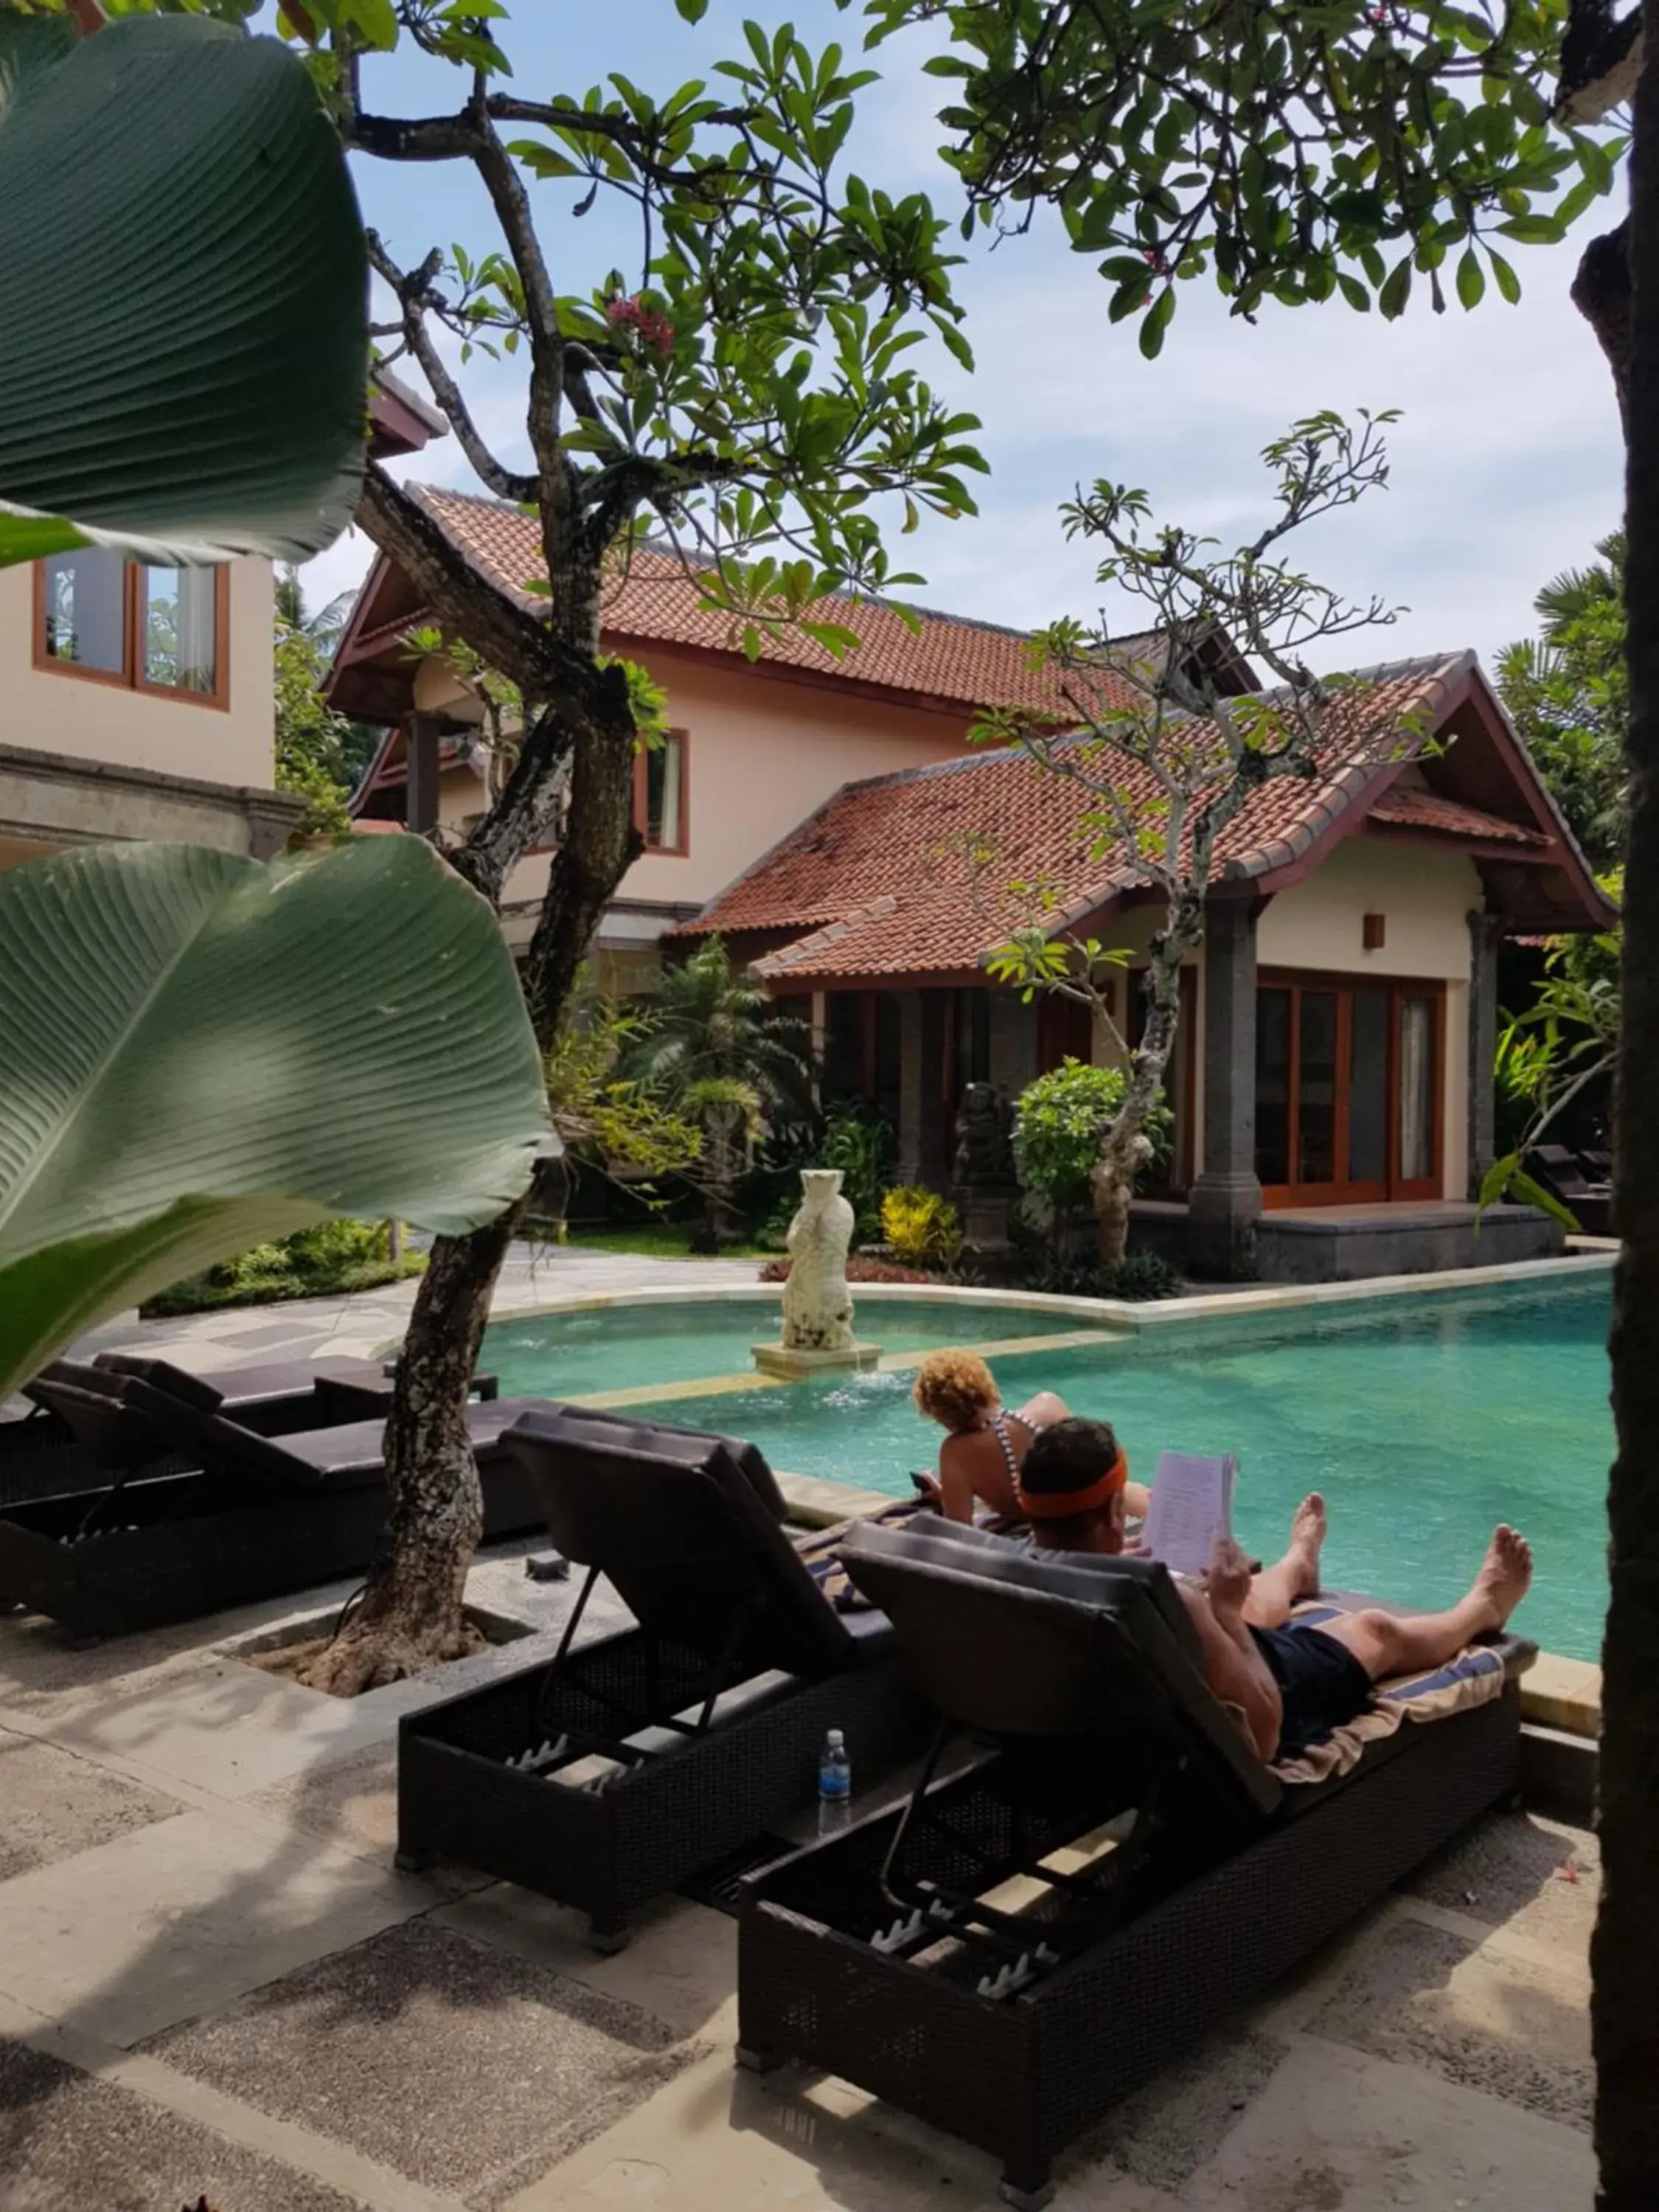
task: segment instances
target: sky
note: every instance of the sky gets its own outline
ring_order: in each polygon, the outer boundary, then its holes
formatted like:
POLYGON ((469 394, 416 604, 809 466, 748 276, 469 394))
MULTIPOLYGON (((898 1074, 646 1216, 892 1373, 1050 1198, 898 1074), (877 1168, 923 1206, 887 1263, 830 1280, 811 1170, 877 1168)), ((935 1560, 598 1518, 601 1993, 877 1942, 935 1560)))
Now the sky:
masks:
MULTIPOLYGON (((957 285, 977 366, 969 376, 935 348, 927 372, 950 403, 979 415, 991 477, 980 483, 978 519, 934 520, 892 550, 927 580, 904 595, 950 611, 1022 628, 1097 612, 1093 556, 1063 537, 1057 508, 1078 485, 1103 477, 1146 488, 1157 516, 1240 543, 1267 519, 1269 484, 1259 449, 1297 416, 1318 410, 1395 409, 1389 488, 1297 536, 1297 564, 1358 600, 1376 596, 1404 612, 1316 659, 1324 667, 1474 647, 1489 665, 1505 642, 1533 627, 1532 598, 1552 574, 1586 562, 1620 516, 1621 450, 1613 387, 1597 345, 1567 295, 1583 242, 1622 213, 1622 182, 1559 246, 1512 248, 1523 297, 1434 315, 1419 285, 1401 322, 1355 314, 1339 301, 1294 310, 1268 306, 1254 325, 1233 317, 1201 280, 1185 287, 1159 359, 1142 359, 1133 325, 1107 322, 1108 285, 1051 222, 998 245, 970 244, 957 285)), ((860 40, 860 17, 818 0, 789 9, 768 0, 713 0, 700 27, 681 24, 670 0, 512 0, 502 36, 526 97, 576 94, 619 68, 658 99, 742 48, 742 21, 793 22, 810 47, 860 40)), ((926 37, 910 33, 872 57, 883 81, 861 94, 848 159, 867 179, 892 191, 927 190, 942 212, 958 206, 932 116, 946 86, 922 73, 926 37)), ((434 245, 494 246, 494 225, 479 189, 456 166, 357 161, 363 212, 405 267, 434 245)), ((543 234, 560 290, 588 290, 611 266, 632 267, 634 234, 604 200, 583 222, 569 222, 554 186, 537 185, 550 208, 543 234)), ((387 113, 431 113, 458 104, 459 76, 413 54, 369 64, 364 104, 387 113)), ((476 357, 465 374, 473 410, 508 465, 526 459, 520 371, 476 357)), ((373 550, 355 531, 307 569, 313 604, 361 580, 373 550)), ((477 488, 453 440, 433 445, 408 471, 426 482, 477 488)))

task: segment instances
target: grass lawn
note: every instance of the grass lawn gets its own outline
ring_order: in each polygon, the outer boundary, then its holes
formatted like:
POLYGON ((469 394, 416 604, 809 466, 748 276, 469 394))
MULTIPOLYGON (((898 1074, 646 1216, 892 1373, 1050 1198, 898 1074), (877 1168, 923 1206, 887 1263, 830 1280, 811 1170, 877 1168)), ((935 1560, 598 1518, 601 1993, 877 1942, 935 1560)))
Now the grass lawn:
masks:
MULTIPOLYGON (((571 1225, 565 1238, 568 1247, 664 1259, 694 1258, 690 1243, 692 1224, 663 1219, 619 1224, 571 1225)), ((719 1257, 763 1261, 777 1255, 751 1243, 738 1243, 723 1249, 719 1257)))

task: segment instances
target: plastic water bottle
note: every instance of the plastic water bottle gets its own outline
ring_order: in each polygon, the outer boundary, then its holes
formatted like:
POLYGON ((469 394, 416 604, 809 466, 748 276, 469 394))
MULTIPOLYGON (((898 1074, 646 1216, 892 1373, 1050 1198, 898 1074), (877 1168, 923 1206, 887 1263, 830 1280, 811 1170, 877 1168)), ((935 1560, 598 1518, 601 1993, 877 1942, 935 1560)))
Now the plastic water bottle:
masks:
POLYGON ((819 1758, 819 1809, 818 1829, 820 1836, 835 1832, 851 1825, 851 1766, 842 1731, 833 1729, 828 1732, 819 1758))

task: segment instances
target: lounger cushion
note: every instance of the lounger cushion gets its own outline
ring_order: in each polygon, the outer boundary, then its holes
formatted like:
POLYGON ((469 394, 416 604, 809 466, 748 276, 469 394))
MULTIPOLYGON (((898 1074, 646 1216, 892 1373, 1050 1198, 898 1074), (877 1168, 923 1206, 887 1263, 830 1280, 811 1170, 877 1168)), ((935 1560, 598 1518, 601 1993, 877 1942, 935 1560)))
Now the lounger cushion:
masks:
POLYGON ((837 1671, 880 1648, 879 1635, 857 1638, 824 1599, 781 1526, 781 1499, 758 1454, 708 1433, 592 1418, 586 1408, 544 1408, 517 1419, 503 1442, 540 1484, 552 1542, 572 1560, 602 1571, 644 1628, 713 1657, 732 1657, 741 1672, 767 1667, 810 1677, 837 1671))
POLYGON ((143 1380, 203 1412, 223 1411, 234 1416, 244 1410, 280 1401, 302 1401, 309 1397, 362 1399, 361 1413, 371 1411, 369 1401, 388 1402, 392 1387, 379 1362, 348 1358, 237 1366, 210 1378, 190 1372, 164 1359, 134 1353, 105 1352, 96 1355, 94 1368, 143 1380))
POLYGON ((182 1402, 206 1413, 216 1411, 223 1402, 223 1393, 209 1381, 163 1359, 118 1353, 99 1354, 94 1364, 98 1370, 134 1376, 179 1399, 182 1402))
POLYGON ((787 1503, 763 1455, 751 1442, 714 1431, 664 1423, 642 1423, 625 1411, 617 1411, 561 1401, 543 1401, 538 1406, 538 1423, 527 1425, 526 1432, 551 1437, 555 1423, 574 1435, 581 1427, 617 1435, 635 1446, 649 1450, 652 1439, 665 1436, 692 1439, 701 1447, 711 1442, 722 1445, 731 1461, 744 1476, 759 1503, 780 1523, 787 1518, 787 1503))
POLYGON ((1168 1571, 1106 1572, 1035 1558, 1007 1546, 1007 1558, 915 1530, 865 1526, 850 1532, 843 1556, 851 1578, 891 1619, 910 1678, 934 1709, 958 1723, 1000 1737, 1065 1740, 1124 1758, 1167 1765, 1173 1752, 1184 1758, 1191 1784, 1218 1817, 1260 1817, 1280 1802, 1281 1789, 1203 1680, 1195 1636, 1180 1600, 1179 1629, 1162 1592, 1168 1571))

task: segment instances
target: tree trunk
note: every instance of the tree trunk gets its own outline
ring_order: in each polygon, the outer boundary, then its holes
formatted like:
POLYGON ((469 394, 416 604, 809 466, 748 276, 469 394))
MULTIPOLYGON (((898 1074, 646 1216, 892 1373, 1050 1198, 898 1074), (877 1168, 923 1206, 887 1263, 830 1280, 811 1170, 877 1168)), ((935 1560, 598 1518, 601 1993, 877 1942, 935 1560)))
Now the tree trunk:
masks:
POLYGON ((1630 804, 1623 927, 1623 1017, 1616 1086, 1616 1214, 1624 1243, 1616 1273, 1611 1353, 1618 1451, 1609 1491, 1611 1600, 1604 1649, 1599 1819, 1606 1882, 1592 1945, 1592 2026, 1598 2078, 1595 2136, 1600 2175, 1597 2212, 1650 2212, 1659 2201, 1659 0, 1645 8, 1644 62, 1635 98, 1630 221, 1632 324, 1624 404, 1627 441, 1626 564, 1630 804))
MULTIPOLYGON (((1188 945, 1174 915, 1170 927, 1152 941, 1146 978, 1148 1007, 1141 1042, 1131 1056, 1125 1095, 1118 1113, 1103 1137, 1100 1154, 1091 1175, 1091 1194, 1095 1212, 1099 1263, 1103 1272, 1113 1272, 1123 1261, 1127 1247, 1130 1201, 1135 1184, 1153 1150, 1145 1127, 1158 1102, 1179 1023, 1181 963, 1188 945)), ((1193 903, 1183 900, 1182 912, 1193 903)))
POLYGON ((465 1577, 483 1526, 482 1491, 464 1419, 468 1393, 497 1274, 520 1218, 516 1207, 471 1236, 437 1238, 419 1289, 399 1361, 386 1446, 389 1469, 396 1468, 386 1548, 372 1571, 365 1598, 347 1627, 305 1671, 309 1686, 353 1696, 478 1648, 482 1640, 465 1621, 463 1608, 465 1577))
MULTIPOLYGON (((301 1679, 339 1694, 352 1695, 460 1655, 474 1644, 463 1611, 465 1579, 483 1527, 482 1491, 465 1426, 467 1392, 500 1269, 522 1214, 522 1203, 477 1232, 435 1241, 399 1359, 386 1443, 390 1511, 389 1545, 372 1570, 363 1604, 301 1679)), ((542 740, 566 714, 571 769, 569 811, 526 966, 525 986, 532 1026, 544 1050, 556 1036, 598 923, 639 845, 632 821, 635 728, 624 671, 617 665, 595 672, 591 711, 548 708, 532 734, 542 740)), ((544 794, 516 777, 458 861, 494 904, 544 811, 544 794)), ((566 642, 586 636, 588 653, 598 652, 598 568, 580 564, 555 571, 555 603, 567 613, 566 642)), ((561 772, 565 745, 549 742, 539 745, 547 779, 561 772)))

